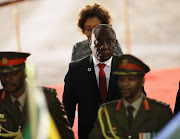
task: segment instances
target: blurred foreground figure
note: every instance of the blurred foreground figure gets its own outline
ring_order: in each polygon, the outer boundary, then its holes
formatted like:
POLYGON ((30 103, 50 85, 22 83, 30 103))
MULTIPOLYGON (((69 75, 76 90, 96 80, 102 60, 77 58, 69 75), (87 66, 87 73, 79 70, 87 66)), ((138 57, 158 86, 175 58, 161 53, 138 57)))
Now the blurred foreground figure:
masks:
POLYGON ((178 112, 168 124, 162 129, 154 139, 179 139, 180 137, 180 112, 178 112))
POLYGON ((98 117, 90 134, 89 139, 103 139, 108 137, 111 138, 135 139, 140 139, 146 137, 151 138, 171 119, 173 115, 169 105, 145 97, 141 90, 145 80, 144 77, 145 74, 150 71, 149 67, 141 61, 135 57, 131 55, 122 55, 118 61, 119 65, 117 69, 114 73, 116 75, 118 84, 122 97, 122 99, 115 101, 110 102, 105 104, 100 107, 98 113, 98 117))
MULTIPOLYGON (((9 52, 0 52, 0 78, 3 88, 0 92, 0 126, 1 130, 0 137, 16 137, 14 136, 21 138, 22 134, 22 132, 27 124, 30 117, 31 113, 28 113, 28 105, 30 105, 27 101, 27 100, 30 94, 31 96, 33 92, 27 92, 29 91, 28 87, 30 86, 26 81, 25 63, 26 59, 30 54, 29 53, 9 52)), ((45 93, 43 93, 46 99, 48 108, 53 120, 54 120, 58 133, 59 131, 60 138, 65 139, 73 139, 74 135, 71 129, 67 120, 63 105, 58 101, 56 90, 44 87, 40 89, 45 93)), ((32 112, 37 111, 36 107, 34 107, 32 112)), ((40 101, 42 99, 40 98, 35 98, 40 101)), ((43 119, 39 118, 37 122, 38 122, 43 119)), ((44 130, 49 128, 45 126, 44 130)), ((44 125, 48 125, 46 124, 44 123, 44 125)), ((29 102, 32 103, 34 102, 29 102)), ((40 111, 39 109, 38 112, 40 111)), ((47 122, 49 121, 44 121, 47 122)))

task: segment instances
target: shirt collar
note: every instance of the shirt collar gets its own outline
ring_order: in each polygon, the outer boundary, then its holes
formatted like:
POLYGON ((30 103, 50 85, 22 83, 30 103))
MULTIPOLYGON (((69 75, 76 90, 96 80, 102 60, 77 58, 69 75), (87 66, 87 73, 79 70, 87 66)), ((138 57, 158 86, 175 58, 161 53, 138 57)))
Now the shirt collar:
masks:
POLYGON ((141 93, 141 95, 136 101, 131 104, 129 103, 123 98, 123 101, 125 108, 128 108, 126 107, 130 105, 133 106, 135 110, 138 110, 141 104, 144 97, 144 94, 141 93))
POLYGON ((24 105, 27 93, 27 88, 25 91, 18 99, 14 97, 10 94, 10 96, 12 100, 13 104, 15 100, 18 100, 21 106, 23 107, 24 105))
POLYGON ((94 56, 93 54, 93 61, 95 66, 96 66, 100 63, 102 63, 109 67, 111 67, 112 57, 111 55, 111 58, 104 62, 101 62, 97 60, 94 56))

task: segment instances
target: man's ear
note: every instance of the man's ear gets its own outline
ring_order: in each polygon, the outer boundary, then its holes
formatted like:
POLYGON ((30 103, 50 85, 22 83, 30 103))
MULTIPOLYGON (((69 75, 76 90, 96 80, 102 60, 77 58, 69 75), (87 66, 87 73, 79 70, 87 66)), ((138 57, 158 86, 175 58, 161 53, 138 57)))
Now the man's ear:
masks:
POLYGON ((117 44, 118 42, 116 38, 115 45, 115 49, 117 46, 117 44))
POLYGON ((89 47, 90 45, 91 47, 92 42, 91 38, 88 38, 89 47))

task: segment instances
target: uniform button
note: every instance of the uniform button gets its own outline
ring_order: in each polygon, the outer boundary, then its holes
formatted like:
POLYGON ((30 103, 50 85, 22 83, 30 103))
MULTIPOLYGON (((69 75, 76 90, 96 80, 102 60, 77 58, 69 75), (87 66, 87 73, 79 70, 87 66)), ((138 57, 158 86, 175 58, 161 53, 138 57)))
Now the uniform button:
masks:
POLYGON ((132 139, 132 136, 130 135, 129 134, 128 139, 132 139))

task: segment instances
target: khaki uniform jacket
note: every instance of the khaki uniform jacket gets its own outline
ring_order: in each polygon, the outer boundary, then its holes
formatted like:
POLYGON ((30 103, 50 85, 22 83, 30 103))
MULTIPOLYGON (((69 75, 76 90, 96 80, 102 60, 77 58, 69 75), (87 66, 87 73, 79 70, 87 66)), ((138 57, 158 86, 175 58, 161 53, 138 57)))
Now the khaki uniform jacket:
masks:
MULTIPOLYGON (((142 103, 133 122, 131 130, 129 130, 128 125, 128 121, 124 104, 122 103, 122 99, 120 100, 111 102, 102 106, 107 108, 110 120, 115 134, 119 137, 125 139, 130 138, 134 139, 138 139, 139 137, 139 133, 143 133, 156 132, 156 133, 171 119, 173 115, 169 105, 159 102, 156 101, 151 99, 145 98, 142 103), (146 103, 143 102, 146 101, 146 103)), ((91 132, 89 136, 89 139, 104 139, 101 129, 99 121, 99 119, 97 119, 91 132)), ((107 118, 106 120, 105 115, 103 112, 102 117, 102 119, 104 124, 106 136, 107 134, 109 137, 113 137, 108 127, 107 122, 107 118)))
MULTIPOLYGON (((60 134, 62 138, 63 139, 74 139, 74 135, 73 132, 70 127, 69 123, 67 119, 66 113, 64 109, 64 107, 60 102, 57 97, 57 94, 55 90, 54 89, 46 88, 43 87, 43 91, 44 91, 47 102, 48 108, 53 119, 60 134)), ((27 108, 27 103, 26 99, 25 102, 22 113, 22 119, 19 123, 18 118, 16 115, 16 112, 14 108, 14 104, 13 104, 9 94, 7 92, 4 99, 2 99, 2 90, 0 90, 0 123, 2 126, 4 128, 9 131, 17 132, 20 127, 22 132, 23 130, 26 125, 28 117, 27 108)))

